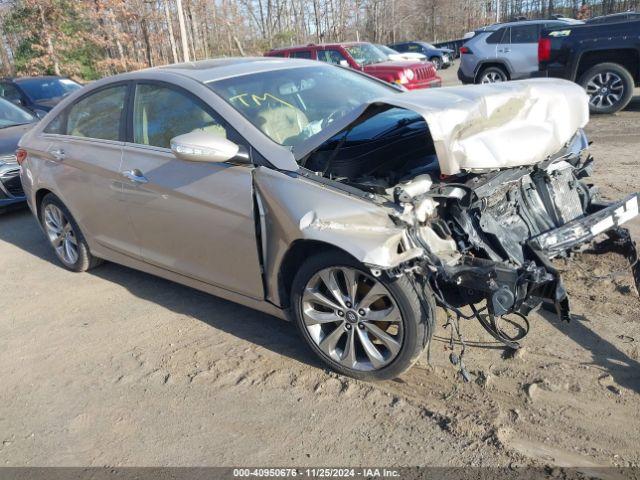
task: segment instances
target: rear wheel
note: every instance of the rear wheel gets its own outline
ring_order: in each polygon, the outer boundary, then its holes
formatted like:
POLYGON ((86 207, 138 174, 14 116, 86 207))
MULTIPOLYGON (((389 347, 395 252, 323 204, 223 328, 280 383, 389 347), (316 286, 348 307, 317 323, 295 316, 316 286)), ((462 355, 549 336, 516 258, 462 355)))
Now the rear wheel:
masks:
POLYGON ((339 373, 363 380, 380 380, 393 378, 405 371, 416 361, 431 337, 434 314, 433 302, 428 291, 426 307, 421 304, 418 294, 410 281, 405 277, 390 279, 383 276, 375 277, 361 264, 346 254, 331 251, 308 259, 299 270, 293 282, 292 291, 292 308, 297 327, 306 344, 331 368, 339 373))
POLYGON ((581 76, 579 83, 585 90, 589 98, 589 105, 591 113, 598 113, 607 114, 614 113, 626 107, 633 95, 634 81, 632 76, 629 71, 619 64, 611 63, 602 63, 591 68, 581 76))
POLYGON ((84 237, 77 224, 66 207, 55 195, 50 193, 45 196, 40 207, 40 218, 44 231, 58 258, 66 269, 78 272, 86 271, 100 264, 101 260, 91 255, 89 248, 84 237))
POLYGON ((433 64, 436 69, 436 70, 440 70, 442 67, 442 63, 443 65, 442 59, 439 57, 431 57, 430 60, 433 64))
POLYGON ((477 83, 483 84, 504 82, 509 80, 508 76, 506 72, 503 68, 496 66, 491 66, 483 69, 479 74, 477 78, 477 83))

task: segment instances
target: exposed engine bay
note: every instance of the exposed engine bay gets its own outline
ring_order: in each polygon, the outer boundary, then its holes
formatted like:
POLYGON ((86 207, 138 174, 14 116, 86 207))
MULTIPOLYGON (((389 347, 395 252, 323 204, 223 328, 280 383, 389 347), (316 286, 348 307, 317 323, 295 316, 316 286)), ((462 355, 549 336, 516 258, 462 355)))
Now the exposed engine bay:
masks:
MULTIPOLYGON (((632 267, 636 286, 640 288, 640 272, 635 245, 621 224, 638 214, 638 193, 609 205, 599 201, 597 188, 588 182, 594 159, 587 154, 588 142, 582 129, 578 129, 560 151, 535 164, 483 171, 462 171, 453 175, 443 175, 429 127, 423 115, 402 108, 379 105, 346 129, 335 135, 301 162, 304 167, 321 176, 362 191, 377 202, 389 207, 394 223, 407 231, 397 249, 406 259, 384 273, 392 275, 409 275, 433 293, 439 305, 450 314, 450 322, 464 345, 457 323, 460 318, 476 318, 495 339, 513 349, 519 348, 519 341, 528 331, 527 314, 544 301, 562 320, 570 321, 570 306, 560 275, 550 260, 585 248, 602 234, 611 246, 626 255, 632 267), (501 319, 508 317, 519 324, 517 335, 501 329, 501 319), (462 307, 468 307, 471 313, 464 313, 462 307)), ((374 274, 380 275, 384 269, 369 264, 374 274)))

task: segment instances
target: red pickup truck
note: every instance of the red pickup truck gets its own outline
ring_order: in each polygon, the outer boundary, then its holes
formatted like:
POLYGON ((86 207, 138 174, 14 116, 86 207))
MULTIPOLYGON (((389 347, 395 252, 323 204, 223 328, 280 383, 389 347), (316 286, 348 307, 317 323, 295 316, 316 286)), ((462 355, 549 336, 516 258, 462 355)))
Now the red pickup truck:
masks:
POLYGON ((281 57, 313 59, 356 69, 388 82, 398 84, 410 90, 424 88, 441 87, 441 79, 436 73, 435 67, 429 62, 415 61, 390 61, 383 52, 370 43, 362 42, 348 42, 350 43, 314 44, 274 49, 264 55, 281 57))

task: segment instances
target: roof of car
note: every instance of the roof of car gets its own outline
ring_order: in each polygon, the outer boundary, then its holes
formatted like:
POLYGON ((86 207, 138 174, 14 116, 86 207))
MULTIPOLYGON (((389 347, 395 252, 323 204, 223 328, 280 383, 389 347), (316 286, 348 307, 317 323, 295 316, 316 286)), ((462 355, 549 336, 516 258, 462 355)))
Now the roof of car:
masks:
POLYGON ((191 62, 166 65, 123 74, 116 76, 121 79, 134 77, 141 72, 175 73, 205 83, 231 77, 253 73, 257 73, 290 68, 298 66, 321 66, 317 61, 301 59, 292 59, 277 57, 229 57, 191 62))
POLYGON ((531 24, 536 24, 552 22, 556 22, 570 24, 580 24, 585 23, 581 21, 569 18, 550 18, 548 19, 542 19, 520 20, 508 22, 493 24, 483 28, 486 30, 494 30, 503 27, 524 25, 531 24))
POLYGON ((371 42, 347 41, 349 42, 320 43, 317 44, 313 43, 296 45, 284 47, 275 48, 269 51, 274 52, 287 51, 291 50, 313 48, 322 48, 342 46, 345 47, 362 44, 367 44, 371 42))
POLYGON ((51 75, 45 75, 41 76, 35 76, 13 77, 5 77, 1 78, 1 80, 6 81, 10 81, 14 82, 19 83, 22 81, 34 80, 41 79, 48 79, 57 78, 66 79, 67 77, 51 75))

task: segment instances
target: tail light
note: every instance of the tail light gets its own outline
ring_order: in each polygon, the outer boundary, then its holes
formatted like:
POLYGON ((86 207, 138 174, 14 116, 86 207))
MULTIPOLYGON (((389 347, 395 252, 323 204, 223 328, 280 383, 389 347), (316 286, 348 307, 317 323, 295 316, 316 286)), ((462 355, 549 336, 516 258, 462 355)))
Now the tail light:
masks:
POLYGON ((466 47, 467 46, 462 46, 461 48, 460 46, 459 52, 461 55, 464 54, 473 54, 473 53, 470 48, 466 47))
POLYGON ((541 62, 550 60, 551 52, 551 38, 540 38, 538 44, 538 61, 541 62))
POLYGON ((16 151, 16 159, 19 165, 23 165, 22 164, 27 158, 27 152, 26 150, 22 148, 18 148, 16 151))

